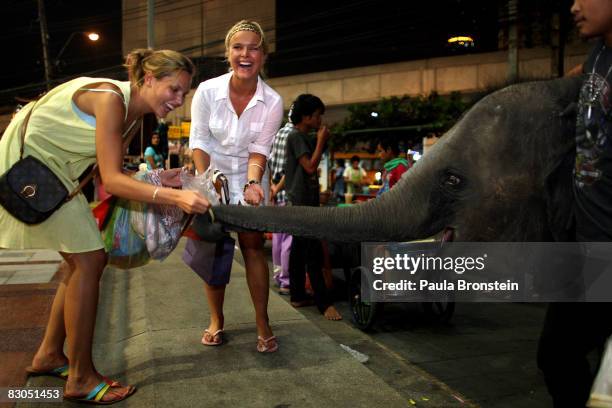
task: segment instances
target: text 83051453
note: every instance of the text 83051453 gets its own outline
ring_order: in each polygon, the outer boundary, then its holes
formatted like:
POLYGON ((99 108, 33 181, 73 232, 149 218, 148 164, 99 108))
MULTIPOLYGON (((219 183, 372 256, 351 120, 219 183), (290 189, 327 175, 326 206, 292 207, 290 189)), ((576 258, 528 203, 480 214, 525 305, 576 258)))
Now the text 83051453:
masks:
POLYGON ((62 387, 30 387, 26 388, 10 387, 0 387, 0 403, 24 401, 22 402, 61 402, 63 399, 63 391, 62 387))

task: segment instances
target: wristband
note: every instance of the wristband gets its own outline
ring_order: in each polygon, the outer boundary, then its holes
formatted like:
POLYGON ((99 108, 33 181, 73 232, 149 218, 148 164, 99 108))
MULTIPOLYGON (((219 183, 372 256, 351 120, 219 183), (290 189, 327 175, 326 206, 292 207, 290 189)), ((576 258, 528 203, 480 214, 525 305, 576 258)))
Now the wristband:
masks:
POLYGON ((158 193, 159 192, 159 188, 156 188, 153 193, 152 199, 154 200, 152 201, 155 201, 158 193))
POLYGON ((260 185, 260 182, 256 180, 252 179, 250 180, 249 180, 247 184, 244 185, 243 192, 245 192, 248 187, 254 184, 260 185))
POLYGON ((261 172, 265 172, 265 170, 263 166, 257 163, 251 163, 247 166, 254 166, 259 168, 263 171, 261 172))

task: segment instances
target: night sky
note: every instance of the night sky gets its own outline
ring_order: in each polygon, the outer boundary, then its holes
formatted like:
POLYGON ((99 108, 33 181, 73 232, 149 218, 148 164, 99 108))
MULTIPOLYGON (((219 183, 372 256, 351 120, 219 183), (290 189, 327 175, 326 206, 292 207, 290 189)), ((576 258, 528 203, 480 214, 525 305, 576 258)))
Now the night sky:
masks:
MULTIPOLYGON (((72 33, 76 31, 98 32, 101 37, 96 43, 90 43, 83 35, 77 34, 67 46, 53 77, 58 78, 121 64, 121 0, 88 1, 78 0, 45 0, 49 38, 49 51, 51 59, 55 58, 72 33)), ((5 47, 11 50, 5 57, 0 69, 0 90, 21 87, 25 85, 44 82, 44 71, 37 0, 3 0, 3 23, 0 29, 0 39, 5 47)))
MULTIPOLYGON (((357 0, 347 1, 314 0, 302 1, 276 0, 276 17, 277 52, 268 59, 267 73, 271 77, 378 64, 465 53, 495 51, 498 47, 500 28, 504 23, 505 0, 449 0, 413 1, 357 0), (471 35, 475 41, 475 47, 470 49, 452 49, 445 42, 453 35, 471 35)), ((97 31, 102 37, 97 43, 89 43, 84 36, 76 35, 68 46, 54 74, 56 80, 113 66, 115 72, 121 71, 121 0, 90 1, 76 0, 45 0, 49 33, 49 51, 53 61, 71 33, 77 31, 97 31)), ((0 38, 5 47, 11 50, 0 69, 0 104, 18 96, 30 96, 37 83, 40 90, 44 80, 37 0, 3 0, 3 24, 0 28, 0 38)), ((572 0, 530 0, 520 2, 524 11, 522 18, 546 22, 548 10, 552 7, 561 7, 568 10, 572 0)), ((138 13, 147 11, 143 5, 138 13)), ((208 0, 221 4, 222 0, 208 0)))

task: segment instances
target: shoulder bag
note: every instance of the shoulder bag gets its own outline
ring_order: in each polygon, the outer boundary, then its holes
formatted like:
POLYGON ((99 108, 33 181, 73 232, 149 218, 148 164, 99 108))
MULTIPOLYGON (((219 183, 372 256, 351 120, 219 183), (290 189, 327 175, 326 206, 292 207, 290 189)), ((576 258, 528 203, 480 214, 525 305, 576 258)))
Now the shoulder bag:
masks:
MULTIPOLYGON (((0 176, 0 204, 14 217, 24 223, 32 225, 41 223, 47 219, 59 208, 78 194, 81 190, 94 176, 98 170, 97 164, 73 191, 69 192, 63 183, 46 164, 32 156, 23 157, 26 131, 30 117, 37 103, 35 103, 27 114, 21 128, 20 137, 21 142, 19 159, 10 169, 0 176)), ((124 140, 124 148, 130 142, 131 136, 124 140)), ((136 120, 127 131, 130 132, 135 124, 136 120)))

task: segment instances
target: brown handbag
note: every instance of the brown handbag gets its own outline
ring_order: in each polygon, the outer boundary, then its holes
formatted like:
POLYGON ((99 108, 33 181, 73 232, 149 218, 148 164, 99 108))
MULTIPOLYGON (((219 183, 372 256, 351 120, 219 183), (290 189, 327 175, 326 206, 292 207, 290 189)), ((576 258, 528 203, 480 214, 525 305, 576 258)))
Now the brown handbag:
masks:
MULTIPOLYGON (((71 193, 49 167, 38 159, 32 156, 23 157, 26 131, 30 117, 37 103, 35 103, 27 114, 21 129, 20 137, 21 141, 19 160, 7 171, 0 178, 0 204, 15 218, 27 224, 38 224, 49 218, 57 209, 77 195, 86 184, 94 177, 98 170, 97 165, 90 172, 71 193)), ((130 142, 131 136, 124 141, 124 148, 130 142)), ((127 131, 130 132, 135 124, 136 120, 127 131)))

